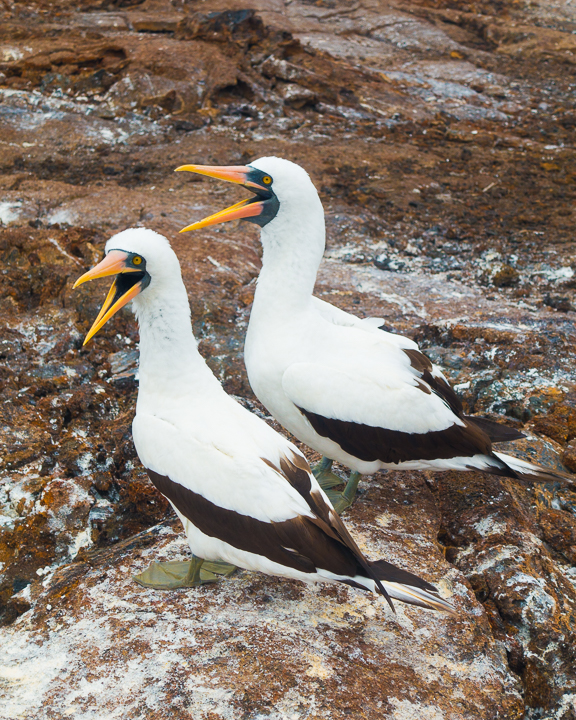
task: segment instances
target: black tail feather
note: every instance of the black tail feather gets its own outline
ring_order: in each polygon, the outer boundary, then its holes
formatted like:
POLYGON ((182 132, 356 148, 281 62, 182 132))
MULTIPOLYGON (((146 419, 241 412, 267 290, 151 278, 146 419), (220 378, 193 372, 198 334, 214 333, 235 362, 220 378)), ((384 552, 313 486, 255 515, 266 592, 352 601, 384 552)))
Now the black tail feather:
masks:
POLYGON ((410 572, 399 568, 386 561, 381 559, 376 561, 369 561, 369 565, 379 580, 382 580, 416 587, 431 593, 438 593, 437 589, 432 585, 421 578, 410 572))
POLYGON ((511 476, 524 482, 556 482, 572 487, 576 487, 576 476, 570 474, 562 471, 545 468, 499 452, 493 453, 509 470, 511 476))
POLYGON ((526 437, 526 435, 514 428, 502 424, 489 418, 474 416, 464 416, 464 419, 474 424, 486 433, 492 442, 505 442, 512 441, 526 437))

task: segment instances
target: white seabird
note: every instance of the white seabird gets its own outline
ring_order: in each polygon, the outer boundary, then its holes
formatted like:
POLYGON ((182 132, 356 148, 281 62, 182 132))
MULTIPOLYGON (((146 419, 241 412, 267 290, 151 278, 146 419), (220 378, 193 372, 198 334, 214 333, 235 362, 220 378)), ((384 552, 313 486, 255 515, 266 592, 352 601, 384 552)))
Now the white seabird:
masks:
POLYGON ((246 338, 245 362, 251 387, 260 401, 290 433, 326 458, 316 475, 325 489, 341 481, 330 473, 331 460, 337 460, 354 471, 342 496, 334 504, 339 511, 352 502, 360 474, 372 474, 381 469, 473 470, 515 478, 557 480, 565 476, 492 450, 492 442, 522 438, 522 433, 487 419, 465 416, 460 401, 444 377, 412 340, 380 329, 378 319, 360 319, 314 297, 312 293, 325 246, 324 211, 316 190, 304 168, 282 158, 264 157, 246 166, 220 167, 188 165, 177 168, 241 184, 256 194, 251 198, 184 228, 182 232, 240 218, 260 225, 263 258, 246 338))
POLYGON ((139 228, 118 233, 107 242, 105 259, 76 282, 75 287, 87 281, 113 275, 115 279, 102 308, 86 338, 85 343, 127 302, 132 301, 140 330, 139 390, 133 432, 137 453, 153 484, 167 497, 182 522, 194 558, 188 566, 175 568, 173 563, 157 565, 139 581, 157 588, 192 586, 215 578, 200 574, 203 561, 215 561, 215 572, 228 572, 231 564, 251 570, 312 582, 340 582, 383 595, 392 606, 392 598, 431 609, 453 612, 453 607, 439 596, 435 587, 423 580, 382 560, 372 562, 366 559, 323 493, 300 450, 226 394, 198 352, 191 326, 190 309, 177 258, 166 238, 150 230, 139 228))

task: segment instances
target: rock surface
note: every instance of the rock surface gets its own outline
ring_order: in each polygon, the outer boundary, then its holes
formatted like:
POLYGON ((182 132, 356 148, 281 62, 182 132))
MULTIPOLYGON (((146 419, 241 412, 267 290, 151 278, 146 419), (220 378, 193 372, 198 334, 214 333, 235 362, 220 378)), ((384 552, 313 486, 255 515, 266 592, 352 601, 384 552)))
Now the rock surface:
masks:
POLYGON ((129 432, 136 394, 137 330, 130 312, 122 312, 84 349, 81 341, 105 293, 93 283, 72 293, 73 280, 98 259, 109 235, 134 224, 165 232, 180 256, 201 349, 229 392, 263 415, 250 392, 242 363, 242 343, 259 266, 257 232, 245 223, 178 237, 179 228, 242 197, 236 188, 172 171, 183 162, 235 164, 273 153, 305 164, 321 192, 327 213, 328 247, 316 294, 354 313, 382 317, 387 326, 415 338, 454 382, 469 412, 492 414, 529 434, 503 451, 576 471, 575 287, 574 262, 576 15, 572 5, 423 0, 409 2, 312 0, 99 0, 7 2, 2 7, 0 25, 0 384, 3 401, 0 406, 0 602, 1 606, 0 717, 15 718, 235 718, 330 718, 572 720, 576 717, 576 504, 574 487, 532 486, 472 474, 385 473, 367 479, 346 519, 370 558, 382 556, 435 582, 460 611, 455 620, 399 605, 395 619, 383 602, 347 588, 315 588, 241 572, 222 584, 167 594, 142 589, 130 577, 155 559, 185 557, 188 550, 163 498, 150 486, 135 456, 129 432))

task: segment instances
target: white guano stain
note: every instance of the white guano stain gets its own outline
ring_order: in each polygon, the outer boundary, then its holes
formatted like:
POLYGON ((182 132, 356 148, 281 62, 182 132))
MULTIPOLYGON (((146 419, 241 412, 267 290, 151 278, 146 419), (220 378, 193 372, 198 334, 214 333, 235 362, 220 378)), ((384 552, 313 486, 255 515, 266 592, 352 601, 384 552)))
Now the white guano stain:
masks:
POLYGON ((21 202, 6 202, 0 202, 0 223, 6 226, 16 221, 20 216, 21 202))
POLYGON ((438 706, 432 705, 424 705, 420 703, 414 703, 408 700, 400 700, 396 698, 390 698, 389 701, 394 708, 393 714, 390 716, 390 720, 424 720, 445 720, 445 715, 438 706))

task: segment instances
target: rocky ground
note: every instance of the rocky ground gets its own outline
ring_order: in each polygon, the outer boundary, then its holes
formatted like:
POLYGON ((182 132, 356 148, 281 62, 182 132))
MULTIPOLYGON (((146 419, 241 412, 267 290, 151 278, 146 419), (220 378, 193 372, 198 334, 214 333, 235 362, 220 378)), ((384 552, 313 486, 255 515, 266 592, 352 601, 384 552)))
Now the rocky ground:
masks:
POLYGON ((129 432, 136 394, 137 328, 128 310, 116 317, 85 350, 80 344, 106 292, 95 282, 72 292, 74 279, 100 258, 106 238, 129 225, 150 226, 171 238, 181 260, 202 352, 229 392, 259 412, 242 369, 242 344, 259 264, 257 231, 245 223, 178 237, 178 229, 243 197, 235 187, 172 171, 181 163, 238 164, 272 153, 303 163, 318 185, 327 213, 329 240, 316 294, 356 314, 383 317, 387 326, 415 338, 455 383, 470 412, 496 415, 529 434, 507 451, 576 472, 575 277, 573 228, 576 191, 576 12, 569 2, 310 0, 89 0, 0 2, 0 385, 2 389, 0 481, 0 599, 1 603, 0 718, 232 719, 387 718, 394 720, 574 720, 576 716, 576 495, 573 487, 530 486, 475 474, 387 473, 368 478, 346 520, 370 557, 383 556, 434 581, 459 609, 455 619, 400 606, 394 618, 383 602, 347 588, 321 589, 240 572, 223 584, 167 594, 139 588, 130 577, 155 559, 186 557, 187 550, 166 503, 147 482, 136 457, 129 432))

